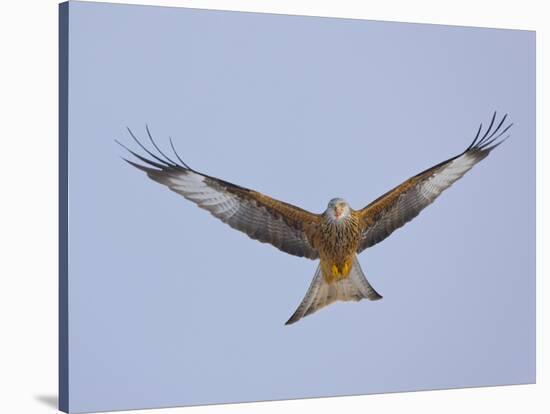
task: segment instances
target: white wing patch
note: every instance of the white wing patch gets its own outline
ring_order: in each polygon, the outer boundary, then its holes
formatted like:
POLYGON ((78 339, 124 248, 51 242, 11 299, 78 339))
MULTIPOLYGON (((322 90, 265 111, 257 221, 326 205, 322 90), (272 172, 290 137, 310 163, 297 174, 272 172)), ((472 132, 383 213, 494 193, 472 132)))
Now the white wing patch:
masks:
POLYGON ((453 183, 459 179, 475 165, 475 164, 480 161, 470 154, 466 153, 452 161, 440 171, 439 171, 422 184, 420 185, 419 192, 426 200, 433 201, 441 192, 450 187, 453 183))
POLYGON ((167 181, 166 185, 176 192, 182 195, 189 200, 194 202, 199 206, 209 211, 216 216, 222 219, 226 219, 236 213, 239 208, 239 201, 237 197, 227 192, 221 192, 213 188, 206 184, 204 176, 188 171, 177 176, 171 176, 167 181))

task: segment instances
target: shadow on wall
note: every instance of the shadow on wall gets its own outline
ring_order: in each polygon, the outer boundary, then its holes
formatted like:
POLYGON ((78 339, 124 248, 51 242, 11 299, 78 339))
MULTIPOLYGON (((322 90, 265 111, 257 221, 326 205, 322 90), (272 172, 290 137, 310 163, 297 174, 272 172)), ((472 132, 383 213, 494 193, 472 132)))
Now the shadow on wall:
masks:
POLYGON ((51 408, 56 409, 58 408, 58 396, 56 395, 39 395, 34 398, 38 401, 51 408))

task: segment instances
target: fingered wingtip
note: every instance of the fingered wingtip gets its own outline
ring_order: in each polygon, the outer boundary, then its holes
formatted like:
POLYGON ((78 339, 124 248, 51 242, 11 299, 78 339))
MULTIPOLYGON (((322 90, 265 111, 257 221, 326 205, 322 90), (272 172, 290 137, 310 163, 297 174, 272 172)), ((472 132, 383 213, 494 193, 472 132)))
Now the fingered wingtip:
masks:
POLYGON ((129 147, 122 143, 118 139, 114 139, 115 142, 139 160, 162 170, 167 169, 189 170, 196 171, 189 167, 176 152, 171 137, 170 140, 170 144, 174 153, 181 164, 179 164, 169 157, 167 155, 157 144, 153 138, 147 122, 145 125, 147 136, 157 154, 154 153, 150 150, 142 143, 128 126, 125 127, 131 137, 147 155, 148 155, 152 158, 147 158, 130 149, 129 147))
POLYGON ((495 119, 496 119, 497 111, 494 112, 489 125, 484 134, 480 138, 480 134, 484 124, 480 124, 479 128, 474 139, 466 151, 475 150, 477 151, 482 150, 490 150, 494 148, 499 144, 505 140, 503 140, 496 142, 498 138, 499 138, 503 135, 512 127, 513 123, 511 123, 503 129, 501 129, 509 114, 504 114, 504 115, 498 124, 494 129, 495 119))

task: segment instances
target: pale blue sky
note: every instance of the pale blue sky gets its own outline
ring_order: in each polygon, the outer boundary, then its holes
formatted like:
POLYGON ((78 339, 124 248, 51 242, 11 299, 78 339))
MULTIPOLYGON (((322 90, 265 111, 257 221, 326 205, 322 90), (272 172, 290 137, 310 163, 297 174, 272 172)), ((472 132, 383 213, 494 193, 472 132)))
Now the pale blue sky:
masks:
POLYGON ((535 374, 535 37, 534 32, 137 6, 72 2, 70 6, 69 176, 70 404, 73 412, 340 395, 534 382, 535 374), (126 125, 143 137, 147 122, 160 145, 168 149, 171 135, 183 158, 197 169, 319 213, 337 195, 359 208, 408 177, 463 150, 471 141, 480 121, 488 122, 494 110, 508 113, 514 124, 512 138, 441 196, 416 219, 359 258, 366 275, 384 300, 335 304, 291 326, 283 325, 303 298, 317 263, 287 255, 233 230, 123 162, 115 138, 132 145, 126 125))

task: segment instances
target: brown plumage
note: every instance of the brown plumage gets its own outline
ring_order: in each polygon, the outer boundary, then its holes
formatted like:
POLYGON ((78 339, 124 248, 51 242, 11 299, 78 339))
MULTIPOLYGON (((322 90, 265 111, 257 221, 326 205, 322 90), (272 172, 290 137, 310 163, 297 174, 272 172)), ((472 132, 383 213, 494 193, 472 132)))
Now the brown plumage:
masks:
POLYGON ((315 214, 257 192, 199 172, 188 166, 178 155, 170 139, 171 146, 177 161, 172 160, 156 145, 147 127, 148 138, 157 153, 152 152, 129 131, 131 136, 150 158, 140 155, 123 145, 129 152, 144 164, 126 160, 130 164, 143 171, 152 179, 164 185, 193 202, 233 228, 243 232, 253 239, 271 244, 282 251, 296 256, 320 260, 316 273, 302 302, 286 324, 290 324, 336 301, 358 301, 364 298, 376 300, 381 298, 365 278, 356 255, 387 237, 395 230, 414 218, 440 194, 486 156, 506 139, 498 140, 512 125, 502 128, 506 115, 493 130, 496 112, 485 134, 480 137, 482 125, 472 143, 464 152, 422 172, 399 185, 360 210, 354 210, 341 198, 332 199, 323 213, 315 214))

